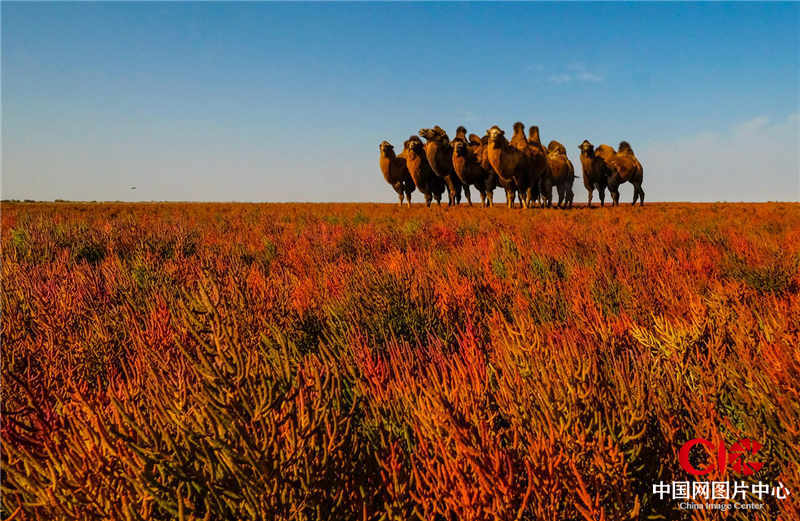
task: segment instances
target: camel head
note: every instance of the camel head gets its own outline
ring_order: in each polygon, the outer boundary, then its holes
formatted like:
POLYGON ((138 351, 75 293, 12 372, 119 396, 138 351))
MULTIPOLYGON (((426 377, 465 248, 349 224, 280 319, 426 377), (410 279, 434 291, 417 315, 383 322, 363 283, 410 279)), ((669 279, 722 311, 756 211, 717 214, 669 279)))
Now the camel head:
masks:
POLYGON ((445 145, 449 143, 449 138, 446 133, 442 128, 437 125, 430 129, 426 128, 420 129, 419 136, 423 137, 429 142, 433 141, 434 142, 445 145))
POLYGON ((388 141, 384 140, 379 145, 379 149, 383 155, 388 155, 393 152, 394 148, 388 141))
POLYGON ((433 129, 432 129, 436 137, 437 138, 441 141, 445 143, 449 143, 449 137, 444 129, 437 125, 435 125, 433 129))
POLYGON ((566 149, 562 144, 555 140, 551 140, 551 141, 548 145, 547 149, 549 153, 555 152, 561 154, 566 155, 566 149))
POLYGON ((423 128, 419 130, 418 135, 428 140, 432 140, 435 136, 433 129, 425 128, 423 128))
POLYGON ((584 140, 578 147, 582 155, 589 157, 594 157, 594 147, 588 140, 584 140))
POLYGON ((424 154, 424 146, 421 140, 418 136, 412 135, 404 144, 406 149, 411 150, 419 154, 424 154))
POLYGON ((467 129, 463 126, 459 126, 456 131, 456 139, 460 138, 465 139, 467 138, 467 129))
POLYGON ((505 139, 504 135, 504 131, 495 125, 488 129, 487 132, 490 143, 502 143, 505 139))
POLYGON ((618 149, 619 153, 626 153, 633 154, 633 152, 632 148, 628 142, 626 141, 621 141, 619 144, 618 149))
POLYGON ((518 121, 514 123, 513 128, 515 134, 519 134, 520 132, 524 137, 525 126, 523 123, 518 121))

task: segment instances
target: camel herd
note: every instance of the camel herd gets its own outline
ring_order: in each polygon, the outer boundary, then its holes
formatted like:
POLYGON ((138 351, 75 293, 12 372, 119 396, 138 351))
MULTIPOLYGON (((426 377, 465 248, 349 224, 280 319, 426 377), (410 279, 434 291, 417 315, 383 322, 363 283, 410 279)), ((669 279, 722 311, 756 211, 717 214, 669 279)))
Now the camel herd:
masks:
MULTIPOLYGON (((414 135, 404 142, 403 152, 396 156, 393 145, 386 141, 380 142, 380 167, 385 179, 396 191, 401 205, 406 201, 410 207, 412 193, 416 188, 423 194, 427 207, 434 200, 440 205, 443 192, 448 191, 448 205, 460 204, 462 189, 468 203, 472 205, 469 185, 474 186, 480 194, 482 206, 493 206, 493 190, 499 185, 506 191, 508 208, 513 208, 518 195, 521 207, 533 208, 537 202, 543 207, 551 207, 554 187, 558 196, 558 207, 572 207, 573 197, 574 166, 568 158, 565 146, 553 139, 546 148, 541 144, 538 126, 530 127, 528 137, 525 136, 525 127, 520 121, 513 125, 514 133, 510 141, 498 126, 491 127, 482 138, 474 134, 468 136, 465 127, 459 126, 452 142, 444 130, 438 126, 421 129, 419 134, 425 141, 414 135)), ((595 147, 585 139, 579 146, 584 185, 588 192, 588 207, 592 205, 593 191, 597 189, 602 207, 607 187, 612 196, 613 205, 619 205, 619 185, 628 181, 634 185, 633 205, 638 200, 643 206, 645 193, 642 189, 643 169, 629 144, 623 140, 616 151, 611 146, 603 144, 595 147)))

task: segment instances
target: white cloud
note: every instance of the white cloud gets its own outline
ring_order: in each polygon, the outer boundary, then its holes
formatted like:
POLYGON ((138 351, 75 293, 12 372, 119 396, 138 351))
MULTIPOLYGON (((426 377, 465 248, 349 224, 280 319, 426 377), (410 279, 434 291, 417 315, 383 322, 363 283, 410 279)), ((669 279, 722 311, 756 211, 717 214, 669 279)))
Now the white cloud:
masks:
POLYGON ((796 201, 800 199, 800 134, 798 130, 799 117, 796 112, 781 121, 770 122, 768 118, 760 116, 733 126, 728 132, 718 133, 708 132, 664 142, 649 143, 635 150, 645 169, 644 188, 650 200, 718 201, 764 201, 773 200, 796 201))
POLYGON ((595 72, 589 71, 583 63, 578 62, 576 63, 569 64, 565 67, 567 72, 564 72, 553 74, 548 77, 548 81, 555 84, 564 84, 572 81, 596 83, 604 81, 604 76, 595 72))
POLYGON ((570 82, 572 78, 570 74, 553 74, 548 77, 548 81, 552 83, 558 84, 562 84, 570 82))
POLYGON ((766 127, 769 122, 768 118, 764 116, 760 116, 735 126, 733 132, 736 135, 747 135, 751 133, 756 132, 766 127))
POLYGON ((604 81, 604 77, 600 75, 586 71, 581 72, 577 73, 576 78, 581 81, 596 83, 604 81))

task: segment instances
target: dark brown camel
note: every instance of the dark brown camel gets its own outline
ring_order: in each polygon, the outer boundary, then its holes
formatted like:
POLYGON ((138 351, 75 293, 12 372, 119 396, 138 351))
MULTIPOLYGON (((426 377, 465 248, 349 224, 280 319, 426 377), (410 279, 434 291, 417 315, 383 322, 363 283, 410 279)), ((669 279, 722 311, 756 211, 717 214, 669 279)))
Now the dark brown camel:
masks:
POLYGON ((398 195, 399 199, 399 205, 402 206, 405 195, 408 206, 411 207, 411 195, 415 187, 412 179, 406 165, 406 161, 405 157, 398 157, 395 155, 394 148, 388 141, 383 141, 379 146, 380 153, 379 164, 385 180, 391 185, 398 195))

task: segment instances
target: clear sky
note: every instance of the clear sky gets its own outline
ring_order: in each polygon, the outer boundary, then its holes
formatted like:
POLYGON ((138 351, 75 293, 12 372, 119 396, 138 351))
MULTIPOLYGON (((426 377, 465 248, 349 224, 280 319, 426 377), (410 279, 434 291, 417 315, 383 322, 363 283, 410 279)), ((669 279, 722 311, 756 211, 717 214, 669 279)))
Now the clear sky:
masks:
MULTIPOLYGON (((397 201, 378 169, 378 143, 386 138, 400 148, 402 141, 422 127, 440 124, 452 134, 459 123, 480 134, 495 123, 509 131, 514 121, 540 125, 543 140, 563 141, 580 175, 578 144, 584 139, 616 146, 621 139, 629 140, 644 166, 647 200, 798 200, 800 196, 800 142, 798 108, 800 81, 800 4, 605 4, 517 4, 27 3, 2 2, 2 197, 7 198, 102 200, 397 201)), ((587 199, 580 180, 576 180, 576 202, 587 199)), ((622 198, 629 202, 633 191, 628 184, 622 198)))

